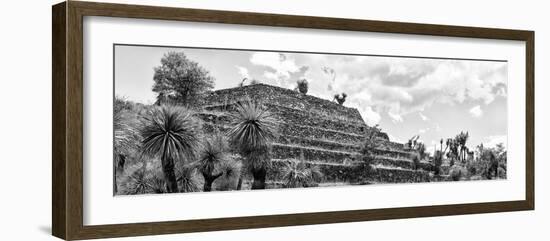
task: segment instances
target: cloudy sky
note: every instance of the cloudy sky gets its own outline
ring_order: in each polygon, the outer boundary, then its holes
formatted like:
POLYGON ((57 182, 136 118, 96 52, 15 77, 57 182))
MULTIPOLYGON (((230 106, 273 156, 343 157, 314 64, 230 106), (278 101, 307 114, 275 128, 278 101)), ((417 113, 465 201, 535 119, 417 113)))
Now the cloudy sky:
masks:
POLYGON ((345 92, 348 96, 345 106, 357 108, 366 122, 371 126, 377 124, 395 141, 404 142, 414 135, 418 135, 431 151, 441 138, 451 137, 462 131, 469 131, 470 135, 469 147, 472 147, 482 142, 487 145, 506 144, 507 116, 507 62, 418 58, 316 54, 229 50, 127 46, 117 45, 115 49, 115 94, 136 102, 153 103, 156 95, 152 92, 153 78, 153 68, 159 65, 163 54, 169 51, 183 51, 191 60, 195 61, 208 70, 215 79, 215 89, 236 87, 243 78, 256 79, 263 83, 294 89, 297 79, 306 78, 310 84, 308 94, 331 100, 334 94, 345 92))

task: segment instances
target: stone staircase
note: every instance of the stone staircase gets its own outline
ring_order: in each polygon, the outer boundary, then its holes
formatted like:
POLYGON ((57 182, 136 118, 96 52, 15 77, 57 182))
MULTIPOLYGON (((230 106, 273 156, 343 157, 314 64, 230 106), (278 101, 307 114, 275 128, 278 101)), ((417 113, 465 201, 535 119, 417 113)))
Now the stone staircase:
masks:
POLYGON ((217 130, 226 131, 229 127, 229 113, 233 110, 236 102, 248 99, 263 100, 263 104, 278 120, 279 135, 272 145, 272 168, 269 172, 268 179, 271 186, 280 186, 281 175, 278 167, 289 161, 296 161, 303 159, 309 165, 317 165, 324 174, 324 182, 319 186, 329 186, 349 184, 419 182, 429 181, 427 170, 431 167, 429 163, 421 163, 420 170, 413 170, 414 166, 411 157, 416 153, 405 150, 402 144, 391 142, 383 137, 384 146, 375 151, 376 157, 371 168, 365 169, 357 159, 366 133, 371 130, 364 122, 357 109, 345 107, 330 101, 307 95, 302 94, 292 90, 261 84, 215 91, 205 97, 199 116, 204 122, 204 130, 209 131, 217 130))

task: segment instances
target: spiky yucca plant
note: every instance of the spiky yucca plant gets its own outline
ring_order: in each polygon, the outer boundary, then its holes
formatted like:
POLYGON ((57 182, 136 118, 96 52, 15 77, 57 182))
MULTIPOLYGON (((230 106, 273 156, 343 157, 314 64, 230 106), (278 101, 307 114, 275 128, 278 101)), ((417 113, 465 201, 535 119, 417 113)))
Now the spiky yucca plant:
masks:
POLYGON ((267 172, 267 166, 270 160, 270 147, 271 143, 276 137, 277 128, 276 121, 272 114, 263 108, 261 104, 249 100, 238 103, 235 110, 231 115, 231 127, 228 131, 228 135, 230 139, 231 144, 238 149, 240 153, 244 158, 247 166, 251 172, 254 179, 252 189, 265 189, 265 179, 267 172))
POLYGON ((308 166, 304 161, 296 162, 292 161, 286 163, 282 170, 284 183, 284 187, 290 188, 307 187, 311 187, 317 185, 322 179, 323 175, 318 166, 308 166))
POLYGON ((148 170, 145 168, 139 167, 132 170, 128 170, 122 178, 121 181, 120 193, 127 195, 147 194, 154 193, 165 193, 166 191, 164 179, 162 177, 162 173, 159 171, 154 171, 148 170))
POLYGON ((205 140, 201 149, 199 152, 199 157, 197 165, 197 168, 204 178, 204 182, 203 191, 207 192, 212 190, 212 185, 215 180, 224 174, 221 169, 221 165, 228 160, 228 145, 227 141, 223 135, 217 133, 210 137, 205 140))
POLYGON ((196 169, 194 165, 177 165, 176 168, 176 177, 179 188, 179 192, 185 193, 188 192, 196 192, 200 191, 200 186, 199 181, 195 174, 196 174, 196 169))
POLYGON ((199 143, 200 133, 201 128, 200 123, 193 115, 191 111, 185 108, 172 106, 165 106, 152 109, 145 117, 141 134, 143 139, 142 144, 142 149, 143 153, 153 157, 158 157, 161 161, 161 165, 168 193, 178 192, 178 185, 175 170, 175 163, 180 162, 185 163, 193 160, 199 143))
POLYGON ((148 180, 146 171, 140 168, 128 175, 127 180, 125 180, 123 187, 121 190, 122 193, 128 195, 142 194, 149 193, 150 191, 149 181, 148 180))
POLYGON ((236 190, 238 185, 238 181, 241 174, 241 170, 242 164, 239 162, 231 158, 221 164, 220 171, 224 173, 216 183, 217 190, 225 191, 230 190, 236 190))

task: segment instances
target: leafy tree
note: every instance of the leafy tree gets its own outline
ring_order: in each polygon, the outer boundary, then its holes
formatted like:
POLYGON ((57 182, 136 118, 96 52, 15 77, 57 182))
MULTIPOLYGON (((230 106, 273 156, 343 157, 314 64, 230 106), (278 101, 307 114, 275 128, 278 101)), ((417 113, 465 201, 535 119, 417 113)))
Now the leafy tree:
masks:
POLYGON ((182 52, 172 52, 172 51, 165 54, 161 60, 161 65, 154 68, 154 79, 153 91, 157 93, 157 104, 159 104, 174 102, 183 104, 188 106, 196 103, 198 97, 205 92, 214 88, 214 79, 207 70, 200 66, 198 63, 191 60, 182 52))
POLYGON ((203 191, 208 192, 212 190, 212 185, 215 180, 223 175, 225 173, 221 169, 222 164, 228 160, 228 144, 226 139, 222 135, 218 134, 215 134, 209 138, 207 138, 202 148, 199 153, 199 157, 197 167, 204 179, 203 191))
POLYGON ((478 161, 482 167, 482 174, 488 179, 505 177, 506 173, 506 162, 507 156, 506 158, 507 153, 503 144, 499 144, 493 148, 483 148, 482 146, 478 146, 478 154, 480 157, 478 161))
POLYGON ((228 132, 229 139, 231 144, 238 149, 241 155, 245 160, 247 168, 251 171, 254 179, 252 189, 265 189, 265 180, 267 172, 267 167, 270 162, 270 147, 272 142, 276 137, 277 127, 275 119, 270 112, 262 108, 261 104, 246 100, 246 101, 238 103, 233 113, 231 113, 231 127, 228 132))
POLYGON ((306 79, 302 79, 297 81, 297 87, 299 92, 303 94, 307 94, 308 90, 308 86, 309 84, 307 80, 306 79))
POLYGON ((163 173, 167 188, 167 192, 171 193, 178 192, 178 187, 175 169, 176 162, 185 162, 193 159, 199 143, 200 128, 200 123, 192 114, 192 112, 185 108, 169 106, 163 106, 151 110, 148 115, 144 117, 143 127, 141 131, 142 140, 142 150, 144 154, 154 157, 160 158, 163 173))

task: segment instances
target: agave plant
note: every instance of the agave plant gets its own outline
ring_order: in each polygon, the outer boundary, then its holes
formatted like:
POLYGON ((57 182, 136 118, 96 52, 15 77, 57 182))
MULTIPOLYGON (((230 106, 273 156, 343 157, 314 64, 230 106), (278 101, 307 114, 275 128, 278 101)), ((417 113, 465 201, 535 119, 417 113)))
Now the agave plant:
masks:
POLYGON ((267 172, 267 166, 270 160, 270 147, 271 143, 276 137, 277 126, 276 121, 270 112, 262 108, 261 104, 247 100, 237 104, 236 109, 231 115, 231 127, 228 132, 230 143, 239 150, 240 154, 245 158, 246 165, 251 172, 254 179, 252 189, 265 189, 265 179, 267 172))
POLYGON ((320 182, 323 176, 318 166, 309 166, 303 161, 296 162, 291 161, 286 163, 282 170, 283 177, 284 183, 284 187, 290 188, 307 187, 315 186, 316 184, 320 182))
POLYGON ((207 192, 212 190, 212 185, 215 180, 224 174, 221 169, 221 165, 228 160, 228 145, 227 141, 224 136, 217 133, 211 137, 206 139, 204 143, 202 148, 199 153, 199 157, 197 167, 204 179, 203 191, 207 192))
POLYGON ((165 106, 152 109, 144 119, 141 135, 143 139, 142 144, 142 150, 144 154, 161 159, 161 166, 166 184, 168 193, 178 192, 178 187, 175 169, 176 162, 189 162, 193 160, 199 143, 200 129, 200 122, 193 116, 191 111, 185 108, 170 106, 165 106))

